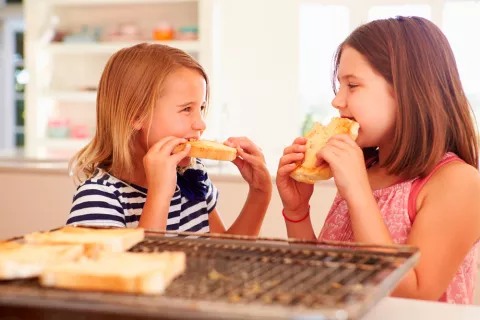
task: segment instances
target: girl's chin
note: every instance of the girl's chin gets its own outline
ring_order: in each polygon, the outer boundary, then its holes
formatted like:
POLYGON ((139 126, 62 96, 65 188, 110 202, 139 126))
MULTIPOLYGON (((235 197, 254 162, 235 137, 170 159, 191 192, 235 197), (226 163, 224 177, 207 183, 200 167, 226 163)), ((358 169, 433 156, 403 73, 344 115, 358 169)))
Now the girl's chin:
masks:
POLYGON ((191 158, 189 157, 187 157, 183 159, 178 163, 179 168, 180 167, 186 167, 190 165, 191 158))

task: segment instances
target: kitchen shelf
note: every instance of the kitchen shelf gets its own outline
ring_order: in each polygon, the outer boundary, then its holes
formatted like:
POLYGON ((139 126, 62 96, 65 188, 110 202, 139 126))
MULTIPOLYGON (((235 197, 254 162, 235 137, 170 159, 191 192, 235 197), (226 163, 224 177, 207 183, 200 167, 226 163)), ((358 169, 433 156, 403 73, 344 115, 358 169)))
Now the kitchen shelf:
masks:
POLYGON ((39 141, 40 146, 45 147, 49 149, 73 149, 78 150, 82 148, 88 143, 92 140, 90 139, 85 139, 65 138, 46 138, 39 141))
POLYGON ((121 49, 145 42, 166 45, 183 50, 199 61, 208 72, 213 67, 213 21, 214 1, 210 0, 33 0, 25 0, 24 11, 29 30, 36 30, 25 34, 27 60, 25 67, 29 72, 30 79, 25 96, 25 116, 26 120, 25 137, 25 151, 27 155, 35 155, 45 150, 68 151, 77 150, 84 146, 88 141, 80 139, 50 139, 47 134, 49 121, 60 119, 91 128, 95 126, 96 108, 88 107, 96 104, 97 91, 82 91, 81 88, 97 88, 103 70, 110 56, 121 49), (57 31, 69 33, 78 30, 85 26, 98 26, 103 30, 123 24, 133 24, 138 26, 144 40, 134 41, 64 42, 51 42, 52 37, 57 31), (197 40, 154 41, 152 37, 152 30, 163 21, 170 23, 175 30, 183 26, 197 26, 199 31, 197 40), (140 22, 135 17, 143 17, 140 22))
POLYGON ((43 1, 50 5, 60 6, 95 5, 111 5, 132 4, 147 4, 170 3, 194 2, 197 0, 47 0, 43 1))
POLYGON ((60 101, 66 101, 87 102, 94 102, 96 101, 97 93, 96 91, 52 91, 45 93, 45 97, 60 101))
POLYGON ((94 53, 103 54, 101 53, 112 54, 123 48, 132 46, 143 42, 167 45, 169 46, 178 48, 187 52, 196 52, 200 51, 200 41, 188 41, 184 40, 172 41, 150 41, 146 40, 142 41, 122 42, 105 42, 83 43, 53 43, 46 45, 46 50, 51 54, 81 54, 81 55, 94 53))

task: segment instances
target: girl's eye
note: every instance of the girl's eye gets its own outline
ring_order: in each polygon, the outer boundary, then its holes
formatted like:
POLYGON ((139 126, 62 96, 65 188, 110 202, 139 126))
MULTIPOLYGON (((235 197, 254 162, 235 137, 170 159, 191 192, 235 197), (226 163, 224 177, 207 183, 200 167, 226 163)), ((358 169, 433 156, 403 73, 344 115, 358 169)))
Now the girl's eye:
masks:
POLYGON ((182 111, 189 112, 191 111, 191 107, 187 107, 183 109, 182 110, 182 111))
POLYGON ((206 106, 202 105, 204 106, 201 106, 201 111, 203 114, 206 110, 206 106))
POLYGON ((348 84, 348 86, 351 90, 352 89, 356 87, 358 87, 358 85, 354 84, 348 84))

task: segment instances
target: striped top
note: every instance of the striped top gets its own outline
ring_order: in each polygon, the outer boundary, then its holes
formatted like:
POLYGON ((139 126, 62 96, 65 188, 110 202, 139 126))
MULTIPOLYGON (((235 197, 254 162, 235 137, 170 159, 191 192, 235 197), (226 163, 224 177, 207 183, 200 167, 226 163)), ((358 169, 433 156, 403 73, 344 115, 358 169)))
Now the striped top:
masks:
MULTIPOLYGON (((133 228, 137 227, 141 216, 146 199, 147 189, 137 185, 127 183, 115 177, 103 170, 99 169, 98 173, 78 186, 73 201, 67 225, 78 225, 124 227, 133 228)), ((215 208, 218 197, 218 192, 204 171, 204 179, 201 183, 205 185, 206 192, 203 199, 192 200, 186 197, 177 183, 175 192, 170 203, 167 225, 167 231, 182 231, 206 233, 210 231, 208 219, 208 214, 215 208)), ((194 169, 204 170, 204 164, 197 159, 194 169)))

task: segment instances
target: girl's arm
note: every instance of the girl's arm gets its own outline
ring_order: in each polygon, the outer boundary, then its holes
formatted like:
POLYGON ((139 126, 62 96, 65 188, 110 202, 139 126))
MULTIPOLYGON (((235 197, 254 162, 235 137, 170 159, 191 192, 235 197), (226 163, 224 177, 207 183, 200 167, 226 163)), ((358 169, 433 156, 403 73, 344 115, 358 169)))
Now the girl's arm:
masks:
POLYGON ((240 235, 255 236, 259 234, 262 223, 271 198, 271 193, 261 193, 255 190, 250 189, 245 203, 239 215, 230 228, 226 230, 221 220, 217 209, 213 209, 209 216, 210 229, 212 233, 224 233, 240 235))
POLYGON ((138 227, 149 229, 166 230, 167 223, 170 205, 171 197, 167 196, 162 196, 162 191, 157 192, 157 191, 153 189, 149 189, 146 200, 139 222, 138 227))
POLYGON ((306 149, 306 138, 302 137, 294 140, 293 144, 285 148, 283 155, 279 161, 276 180, 276 185, 284 208, 283 215, 286 225, 288 238, 293 238, 309 240, 316 240, 316 238, 310 217, 309 208, 309 202, 313 192, 314 186, 310 184, 300 183, 293 179, 290 175, 297 167, 297 163, 303 160, 306 149))
MULTIPOLYGON (((418 265, 408 273, 393 292, 392 296, 430 300, 438 300, 444 292, 455 275, 466 255, 480 236, 480 175, 476 169, 468 165, 458 162, 454 162, 439 169, 424 187, 417 201, 417 215, 408 239, 407 244, 420 248, 420 259, 418 265)), ((394 244, 386 226, 376 203, 371 193, 366 192, 348 203, 356 241, 361 242, 383 244, 394 244)))
POLYGON ((294 238, 307 240, 311 240, 313 241, 317 239, 313 227, 310 216, 310 207, 306 207, 300 209, 295 212, 284 209, 284 218, 286 225, 288 238, 294 238))
POLYGON ((190 150, 190 145, 187 144, 186 148, 182 151, 176 154, 172 154, 175 147, 181 143, 186 143, 185 139, 168 136, 161 139, 152 146, 143 158, 143 164, 147 181, 148 189, 147 197, 138 226, 148 229, 166 230, 169 210, 170 202, 175 192, 177 179, 176 172, 176 167, 181 160, 185 158, 190 150))
POLYGON ((394 296, 423 299, 438 300, 448 286, 460 266, 466 255, 480 236, 480 175, 476 169, 466 164, 458 162, 454 162, 439 169, 424 187, 423 196, 417 200, 417 215, 407 243, 420 249, 421 254, 419 263, 414 270, 410 272, 393 292, 394 296))
POLYGON ((257 236, 259 232, 269 204, 271 199, 272 191, 272 180, 265 164, 265 160, 262 152, 254 143, 247 138, 242 137, 230 138, 225 142, 226 145, 237 148, 237 158, 232 161, 234 165, 238 168, 243 178, 249 185, 249 192, 245 203, 238 217, 229 229, 225 231, 224 226, 217 223, 220 219, 218 212, 215 210, 210 213, 209 221, 212 232, 226 232, 232 234, 257 236))

